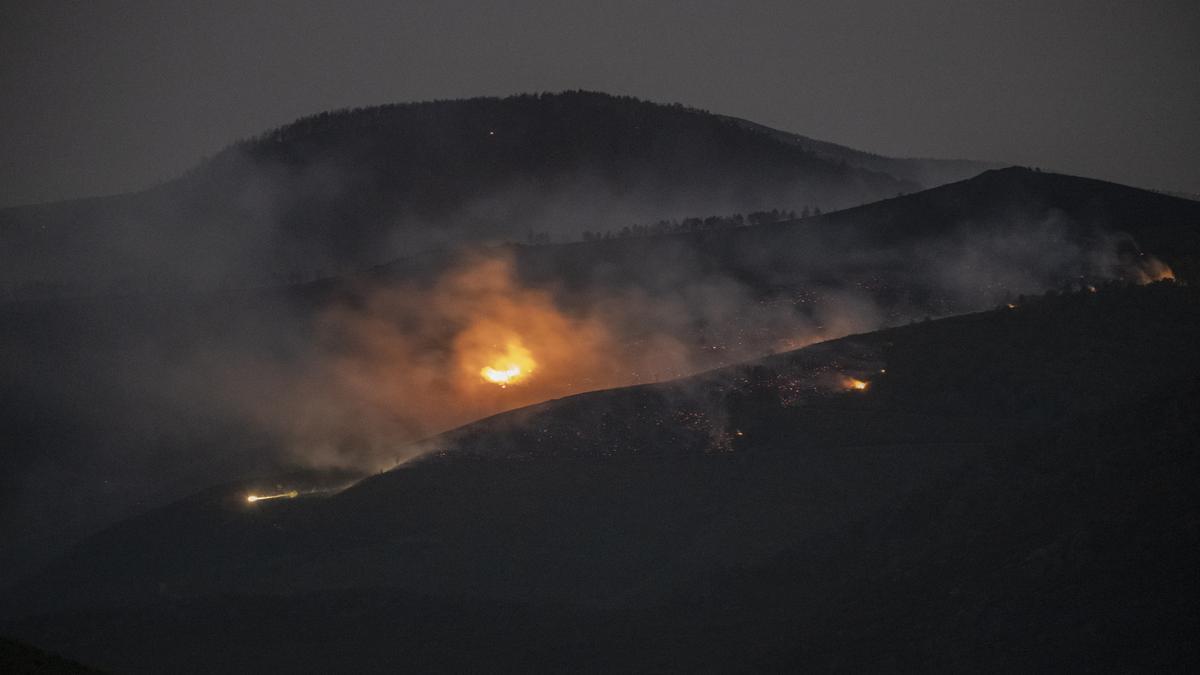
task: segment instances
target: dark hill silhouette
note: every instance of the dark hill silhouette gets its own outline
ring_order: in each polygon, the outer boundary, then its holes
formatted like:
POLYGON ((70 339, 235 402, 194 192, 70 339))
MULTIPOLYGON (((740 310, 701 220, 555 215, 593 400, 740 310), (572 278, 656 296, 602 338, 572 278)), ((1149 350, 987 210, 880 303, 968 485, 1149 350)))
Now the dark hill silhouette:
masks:
POLYGON ((1183 669, 1195 666, 1197 545, 1196 442, 1200 417, 1200 298, 1190 286, 1158 284, 1047 296, 1003 309, 859 335, 674 382, 581 395, 486 419, 430 441, 428 457, 332 495, 246 505, 244 485, 215 490, 127 521, 86 542, 8 598, 8 614, 58 608, 53 615, 8 622, 6 632, 101 666, 153 670, 174 664, 250 671, 277 657, 290 669, 462 668, 463 664, 552 668, 588 643, 589 669, 950 669, 972 664, 1006 671, 1077 666, 1183 669), (864 391, 842 388, 845 375, 871 383, 864 391))
POLYGON ((523 240, 530 230, 575 238, 585 229, 602 229, 660 217, 819 205, 829 210, 920 189, 928 184, 887 174, 888 163, 874 162, 872 168, 824 155, 703 111, 587 92, 403 104, 325 113, 305 118, 228 148, 177 179, 136 194, 1 210, 0 224, 5 286, 91 294, 99 288, 146 289, 190 281, 209 285, 270 281, 271 275, 358 267, 453 242, 523 240))
POLYGON ((80 664, 43 651, 29 645, 0 637, 0 672, 23 675, 27 674, 50 675, 97 675, 101 672, 80 664))

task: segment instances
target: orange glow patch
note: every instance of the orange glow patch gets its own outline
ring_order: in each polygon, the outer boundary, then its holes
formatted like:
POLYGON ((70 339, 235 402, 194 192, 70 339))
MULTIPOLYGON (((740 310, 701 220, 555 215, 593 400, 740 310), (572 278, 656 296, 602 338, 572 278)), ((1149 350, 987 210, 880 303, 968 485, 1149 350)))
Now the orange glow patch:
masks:
POLYGON ((1138 265, 1127 275, 1136 283, 1141 285, 1163 281, 1176 281, 1176 275, 1170 266, 1166 263, 1151 255, 1147 255, 1140 258, 1138 265))
POLYGON ((1147 266, 1145 271, 1148 277, 1151 282, 1164 281, 1172 281, 1176 280, 1175 272, 1165 263, 1156 260, 1147 266))
POLYGON ((869 386, 869 382, 850 377, 845 377, 843 380, 843 387, 848 390, 855 391, 862 391, 867 390, 869 386))
POLYGON ((246 497, 246 501, 249 503, 254 503, 260 501, 286 498, 291 499, 299 496, 299 492, 295 490, 292 490, 287 492, 269 495, 257 495, 251 494, 246 497))
POLYGON ((480 376, 486 381, 505 387, 518 382, 529 376, 537 365, 530 352, 518 339, 512 339, 507 343, 503 352, 492 358, 489 364, 480 369, 480 376))

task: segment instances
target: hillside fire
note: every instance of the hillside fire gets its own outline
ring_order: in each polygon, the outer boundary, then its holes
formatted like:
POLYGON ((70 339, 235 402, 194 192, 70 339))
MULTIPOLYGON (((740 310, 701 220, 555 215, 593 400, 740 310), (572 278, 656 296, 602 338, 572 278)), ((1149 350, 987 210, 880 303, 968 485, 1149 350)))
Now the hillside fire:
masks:
POLYGON ((485 381, 496 384, 503 388, 520 381, 531 373, 537 365, 530 352, 519 340, 513 339, 508 342, 503 353, 493 358, 491 364, 481 368, 480 375, 485 381))
POLYGON ((1141 285, 1164 281, 1176 281, 1176 276, 1172 268, 1166 263, 1152 255, 1140 254, 1140 258, 1131 271, 1127 272, 1127 276, 1134 282, 1141 285))
POLYGON ((1170 266, 1161 261, 1155 259, 1148 262, 1144 268, 1144 271, 1149 282, 1172 281, 1176 281, 1176 275, 1170 266))
POLYGON ((298 497, 300 493, 296 490, 292 490, 287 492, 269 495, 256 495, 252 494, 247 496, 245 500, 249 503, 254 503, 260 501, 285 498, 290 499, 298 497))
POLYGON ((501 370, 491 367, 486 367, 481 370, 481 374, 487 381, 503 385, 508 383, 519 377, 522 373, 521 367, 515 365, 511 365, 501 370))
POLYGON ((846 376, 842 382, 844 389, 851 391, 863 391, 867 390, 869 386, 869 382, 846 376))

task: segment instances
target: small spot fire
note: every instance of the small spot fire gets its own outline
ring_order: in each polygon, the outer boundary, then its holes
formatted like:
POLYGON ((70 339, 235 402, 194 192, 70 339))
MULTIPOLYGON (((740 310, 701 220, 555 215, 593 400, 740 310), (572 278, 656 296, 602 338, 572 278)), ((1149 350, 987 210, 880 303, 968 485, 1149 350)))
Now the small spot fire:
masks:
POLYGON ((268 495, 258 495, 252 494, 247 496, 245 500, 249 503, 253 503, 261 501, 276 499, 292 499, 298 497, 300 493, 296 490, 290 490, 292 491, 268 495))
POLYGON ((1140 253, 1135 262, 1127 267, 1123 274, 1125 278, 1139 284, 1146 284, 1163 281, 1176 281, 1176 276, 1173 270, 1168 264, 1152 255, 1140 253))
POLYGON ((842 384, 844 389, 851 391, 864 391, 868 389, 870 382, 847 376, 843 378, 842 384))

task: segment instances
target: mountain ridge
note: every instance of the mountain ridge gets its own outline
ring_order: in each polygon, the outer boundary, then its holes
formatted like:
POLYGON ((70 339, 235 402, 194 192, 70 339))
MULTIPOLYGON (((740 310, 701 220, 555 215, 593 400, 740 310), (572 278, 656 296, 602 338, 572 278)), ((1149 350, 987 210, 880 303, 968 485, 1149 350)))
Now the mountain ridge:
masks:
POLYGON ((211 285, 232 279, 323 268, 351 268, 380 263, 383 252, 414 252, 450 242, 523 238, 529 230, 573 237, 584 231, 663 217, 819 205, 829 210, 923 187, 915 182, 828 158, 701 111, 584 91, 392 105, 312 115, 228 147, 179 177, 136 193, 0 210, 0 245, 22 256, 7 256, 1 284, 10 286, 33 283, 137 287, 152 278, 211 285))

